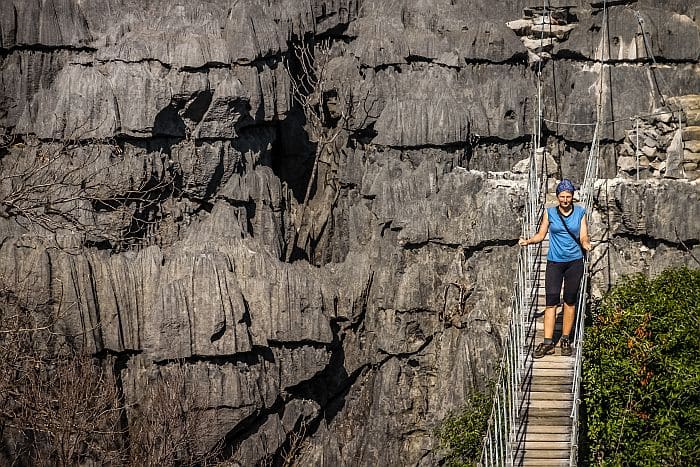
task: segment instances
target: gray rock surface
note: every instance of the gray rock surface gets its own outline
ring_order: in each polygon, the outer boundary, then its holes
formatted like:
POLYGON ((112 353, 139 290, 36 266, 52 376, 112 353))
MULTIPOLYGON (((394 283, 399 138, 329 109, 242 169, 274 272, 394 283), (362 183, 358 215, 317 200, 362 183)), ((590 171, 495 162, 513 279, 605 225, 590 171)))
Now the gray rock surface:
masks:
POLYGON ((603 120, 614 121, 601 129, 601 160, 592 230, 596 242, 593 293, 600 294, 625 273, 653 274, 670 265, 698 266, 700 234, 697 181, 659 178, 677 168, 691 170, 699 133, 693 94, 700 93, 698 8, 690 0, 617 2, 609 10, 611 49, 600 86, 601 3, 550 1, 564 27, 542 28, 535 1, 492 2, 315 0, 171 2, 163 0, 7 0, 0 19, 0 280, 18 290, 32 290, 29 306, 49 303, 62 316, 57 328, 87 353, 121 359, 119 377, 127 401, 138 401, 150 380, 181 371, 209 426, 199 441, 204 450, 225 439, 230 463, 244 465, 284 460, 294 446, 296 465, 438 465, 441 461, 433 429, 473 391, 484 389, 496 374, 509 310, 526 183, 522 161, 531 154, 540 65, 544 120, 542 140, 552 177, 582 181, 600 94, 603 120), (300 71, 291 47, 304 43, 319 56, 325 38, 331 46, 319 111, 328 114, 336 138, 324 147, 291 92, 300 71), (631 168, 636 149, 635 117, 665 109, 684 110, 683 130, 674 141, 675 120, 660 115, 646 119, 639 139, 657 150, 648 160, 649 180, 617 179, 618 167, 631 168), (634 10, 639 9, 657 66, 651 67, 634 10), (542 48, 537 33, 551 36, 542 48))
MULTIPOLYGON (((609 52, 612 59, 623 61, 633 61, 650 58, 650 54, 663 60, 697 61, 699 57, 698 50, 700 40, 694 11, 690 7, 693 2, 679 2, 675 5, 669 5, 664 2, 639 2, 635 8, 623 5, 609 9, 610 46, 605 45, 605 55, 609 52), (645 43, 636 13, 640 14, 646 39, 645 43)), ((569 38, 555 49, 555 53, 563 55, 577 55, 591 59, 599 59, 602 48, 598 31, 601 31, 603 18, 601 5, 596 9, 579 8, 575 10, 579 22, 576 28, 570 33, 569 38)))
POLYGON ((668 178, 684 178, 682 163, 683 161, 683 147, 682 132, 681 130, 677 130, 667 150, 666 168, 665 177, 668 178))

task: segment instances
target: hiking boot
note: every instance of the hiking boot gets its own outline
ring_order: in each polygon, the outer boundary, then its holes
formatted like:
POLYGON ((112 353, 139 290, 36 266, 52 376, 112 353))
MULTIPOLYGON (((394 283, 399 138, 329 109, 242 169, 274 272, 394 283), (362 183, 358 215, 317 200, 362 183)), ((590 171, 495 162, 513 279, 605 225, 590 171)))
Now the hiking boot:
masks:
POLYGON ((555 350, 555 344, 550 344, 540 343, 536 348, 533 354, 534 359, 538 359, 544 357, 545 355, 549 355, 554 354, 555 350))
POLYGON ((562 338, 560 341, 561 351, 561 355, 564 356, 571 356, 572 354, 572 349, 570 341, 568 338, 562 338))

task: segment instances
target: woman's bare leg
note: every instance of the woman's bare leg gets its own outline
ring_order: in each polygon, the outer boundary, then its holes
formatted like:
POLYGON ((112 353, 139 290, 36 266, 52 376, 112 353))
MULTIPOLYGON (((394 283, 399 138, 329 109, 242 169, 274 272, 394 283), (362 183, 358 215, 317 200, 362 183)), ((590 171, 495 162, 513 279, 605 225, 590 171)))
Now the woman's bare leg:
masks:
POLYGON ((565 336, 570 336, 574 321, 575 311, 575 305, 569 305, 565 303, 563 306, 563 321, 562 334, 565 336))
POLYGON ((557 306, 546 306, 544 313, 544 339, 552 339, 553 335, 556 318, 556 310, 557 306))

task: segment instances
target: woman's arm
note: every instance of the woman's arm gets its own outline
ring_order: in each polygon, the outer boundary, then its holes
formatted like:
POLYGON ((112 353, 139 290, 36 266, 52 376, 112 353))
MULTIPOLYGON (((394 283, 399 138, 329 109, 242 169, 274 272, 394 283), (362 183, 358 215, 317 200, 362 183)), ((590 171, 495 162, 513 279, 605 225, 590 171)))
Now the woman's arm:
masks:
POLYGON ((547 210, 545 209, 541 223, 537 234, 532 237, 528 239, 520 238, 518 244, 522 246, 539 243, 543 241, 547 233, 549 225, 547 210))
POLYGON ((587 217, 585 214, 582 218, 580 228, 580 241, 582 246, 584 250, 589 251, 592 249, 591 245, 587 227, 587 217))

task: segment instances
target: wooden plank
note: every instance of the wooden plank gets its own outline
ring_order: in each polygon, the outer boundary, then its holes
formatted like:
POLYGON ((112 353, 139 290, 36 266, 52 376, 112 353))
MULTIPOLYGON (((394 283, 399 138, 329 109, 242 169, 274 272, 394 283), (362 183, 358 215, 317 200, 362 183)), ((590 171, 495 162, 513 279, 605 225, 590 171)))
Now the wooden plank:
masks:
POLYGON ((573 379, 572 377, 557 377, 556 382, 554 377, 532 377, 523 382, 522 387, 523 391, 536 392, 555 392, 565 394, 571 394, 573 379))
MULTIPOLYGON (((569 357, 561 355, 561 350, 559 346, 555 346, 554 353, 541 358, 551 357, 549 358, 567 358, 569 357)), ((543 341, 544 337, 542 336, 536 336, 534 341, 538 344, 543 341)), ((540 359, 535 359, 533 356, 532 360, 534 361, 538 361, 540 359)), ((575 352, 573 350, 572 354, 575 352)))
POLYGON ((571 433, 533 433, 528 431, 525 436, 525 442, 535 442, 533 441, 542 442, 564 442, 569 443, 571 440, 571 433))
POLYGON ((568 451, 570 448, 570 443, 565 441, 533 441, 529 442, 525 442, 524 448, 526 452, 530 450, 561 451, 568 451))
POLYGON ((567 362, 547 362, 540 364, 536 359, 531 366, 525 369, 525 373, 529 373, 536 376, 536 375, 541 374, 551 375, 555 373, 560 373, 563 375, 573 374, 574 368, 567 362))
POLYGON ((566 434, 570 436, 572 430, 570 425, 547 425, 527 424, 526 427, 528 433, 537 434, 566 434))
POLYGON ((546 377, 536 377, 532 379, 531 384, 534 385, 555 385, 564 386, 568 385, 570 386, 573 382, 573 376, 548 376, 546 377))
POLYGON ((534 359, 532 363, 533 368, 538 369, 564 369, 573 371, 573 366, 574 362, 572 358, 567 357, 555 356, 559 358, 551 358, 552 356, 548 355, 547 357, 551 357, 545 360, 545 357, 541 359, 534 359))
MULTIPOLYGON (((574 356, 570 355, 567 357, 563 355, 546 355, 541 358, 533 358, 531 361, 533 366, 544 368, 551 366, 566 366, 569 368, 573 368, 576 361, 574 356)), ((558 348, 562 346, 557 345, 558 348)))
POLYGON ((527 384, 523 386, 533 392, 555 392, 564 394, 570 393, 571 389, 571 384, 557 384, 541 382, 532 381, 527 384))
POLYGON ((536 399, 534 400, 530 400, 525 403, 525 406, 531 409, 562 409, 566 408, 570 411, 573 407, 573 400, 541 400, 536 399))
POLYGON ((559 467, 569 467, 569 459, 568 457, 565 459, 552 459, 532 458, 522 459, 522 462, 516 462, 515 465, 517 466, 530 467, 528 466, 539 467, 548 467, 552 466, 559 467))
POLYGON ((524 368, 524 373, 528 374, 548 376, 562 376, 573 375, 573 367, 567 362, 562 362, 560 363, 549 361, 545 363, 539 364, 537 359, 533 359, 532 364, 524 368))
POLYGON ((574 367, 574 363, 573 359, 559 355, 547 355, 546 357, 538 358, 533 358, 530 364, 528 364, 526 368, 531 367, 535 369, 567 370, 573 371, 574 367))
POLYGON ((570 392, 539 391, 538 391, 531 391, 525 395, 525 400, 562 400, 573 401, 573 394, 570 392))
POLYGON ((560 348, 557 346, 554 354, 550 354, 540 358, 532 358, 528 363, 526 368, 531 367, 536 370, 545 370, 547 369, 558 370, 562 369, 572 371, 574 366, 574 363, 571 356, 562 356, 560 353, 560 348))
POLYGON ((532 374, 530 375, 523 375, 530 380, 528 381, 533 385, 537 384, 540 385, 557 385, 562 386, 571 385, 573 381, 573 375, 566 375, 558 376, 552 375, 532 374))
MULTIPOLYGON (((538 407, 533 408, 523 407, 527 410, 521 414, 529 420, 536 420, 548 418, 564 418, 569 419, 571 414, 571 410, 565 409, 542 409, 538 407)), ((567 425, 572 422, 569 420, 563 424, 567 425)), ((558 425, 561 423, 557 423, 558 425)))
POLYGON ((530 413, 532 414, 522 414, 521 417, 524 417, 524 421, 529 426, 561 426, 570 428, 571 423, 570 412, 565 416, 545 416, 537 415, 530 413))
POLYGON ((532 369, 532 376, 536 378, 539 377, 549 378, 550 377, 573 377, 573 368, 544 368, 536 367, 532 369))
POLYGON ((544 458, 565 460, 568 461, 570 454, 570 449, 564 450, 525 450, 523 456, 525 459, 530 458, 536 458, 540 459, 544 458))
POLYGON ((528 408, 526 414, 529 419, 550 418, 557 418, 562 417, 569 418, 571 413, 571 409, 559 408, 554 408, 550 409, 544 408, 528 408))
POLYGON ((535 363, 539 363, 541 364, 547 362, 565 362, 573 367, 573 365, 575 362, 575 356, 547 355, 539 359, 534 360, 535 363))
MULTIPOLYGON (((545 358, 568 358, 572 356, 565 356, 561 355, 561 349, 559 345, 556 345, 553 353, 544 356, 540 358, 534 358, 533 354, 535 349, 539 344, 543 342, 544 338, 544 334, 539 332, 526 337, 526 344, 523 350, 533 362, 538 361, 545 358)), ((557 339, 560 335, 555 333, 554 335, 557 339)))

